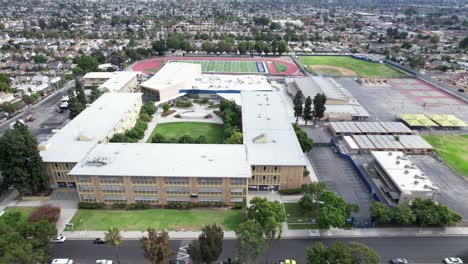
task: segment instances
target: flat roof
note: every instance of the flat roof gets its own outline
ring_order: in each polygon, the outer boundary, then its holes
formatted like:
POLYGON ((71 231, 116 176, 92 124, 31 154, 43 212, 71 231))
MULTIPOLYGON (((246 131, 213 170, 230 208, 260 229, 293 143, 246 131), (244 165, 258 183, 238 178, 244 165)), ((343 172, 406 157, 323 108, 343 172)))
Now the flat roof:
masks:
POLYGON ((199 77, 195 78, 191 89, 198 90, 210 90, 217 91, 221 93, 224 91, 242 91, 246 90, 257 91, 272 91, 272 87, 265 76, 251 75, 231 75, 209 74, 203 74, 199 77))
POLYGON ((328 99, 347 101, 352 97, 349 93, 347 93, 343 87, 331 78, 329 78, 318 76, 311 77, 295 78, 294 81, 296 85, 303 93, 305 97, 309 96, 312 98, 319 93, 324 93, 328 99))
POLYGON ((141 99, 142 93, 104 93, 104 94, 50 138, 47 142, 41 142, 40 147, 46 149, 39 152, 44 162, 79 162, 85 157, 98 142, 104 140, 114 129, 119 123, 137 103, 141 99))
POLYGON ((402 193, 421 192, 432 192, 437 191, 440 189, 435 185, 432 182, 403 152, 395 151, 371 151, 372 155, 383 170, 384 170, 387 175, 399 189, 402 193))
POLYGON ((156 90, 173 89, 173 86, 179 84, 183 86, 186 85, 186 87, 180 87, 183 88, 191 88, 194 79, 201 76, 201 64, 188 63, 180 62, 168 62, 152 77, 141 84, 144 88, 156 90))
POLYGON ((423 138, 418 135, 398 135, 399 139, 397 140, 394 135, 353 135, 352 137, 359 147, 363 149, 399 149, 403 150, 405 149, 409 150, 418 149, 428 149, 432 150, 433 148, 430 144, 426 142, 423 138))
POLYGON ((102 90, 106 89, 110 92, 116 92, 120 91, 122 87, 129 83, 132 79, 136 78, 138 74, 137 72, 125 71, 119 71, 115 72, 91 72, 86 74, 83 78, 86 79, 108 79, 102 84, 98 88, 102 90))
POLYGON ((275 165, 306 166, 307 164, 303 153, 285 108, 286 104, 277 92, 243 91, 241 93, 244 143, 247 148, 247 158, 250 165, 275 165))
POLYGON ((130 176, 175 177, 224 177, 247 178, 251 178, 250 167, 247 161, 245 145, 215 144, 162 144, 140 143, 108 143, 106 144, 98 144, 89 154, 85 159, 80 162, 70 171, 69 175, 130 176))
POLYGON ((406 134, 415 133, 401 122, 330 122, 329 125, 338 133, 349 133, 351 134, 355 133, 357 134, 362 133, 385 134, 383 133, 399 134, 401 133, 406 134))
POLYGON ((344 140, 351 149, 359 149, 358 145, 356 143, 353 139, 352 137, 348 136, 344 136, 343 138, 344 140))

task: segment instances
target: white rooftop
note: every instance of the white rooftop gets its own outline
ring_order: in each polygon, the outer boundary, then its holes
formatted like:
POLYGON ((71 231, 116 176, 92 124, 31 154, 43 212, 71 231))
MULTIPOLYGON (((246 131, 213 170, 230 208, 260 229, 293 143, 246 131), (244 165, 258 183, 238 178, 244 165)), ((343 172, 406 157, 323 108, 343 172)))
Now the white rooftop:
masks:
POLYGON ((103 90, 106 89, 110 92, 118 92, 121 88, 127 84, 133 79, 137 77, 138 73, 129 71, 120 71, 116 72, 93 72, 87 73, 84 77, 84 79, 109 79, 99 86, 99 89, 103 90))
POLYGON ((193 84, 192 89, 205 90, 211 90, 218 91, 221 93, 224 91, 242 91, 246 90, 261 91, 272 91, 272 87, 264 76, 252 75, 222 75, 204 74, 200 77, 196 78, 193 84))
POLYGON ((140 85, 150 89, 162 90, 167 89, 172 89, 174 85, 187 83, 188 84, 187 88, 191 88, 192 83, 194 79, 201 76, 201 64, 186 63, 180 62, 168 62, 165 66, 160 69, 155 75, 140 85))
POLYGON ((108 143, 97 145, 85 159, 77 164, 70 172, 71 175, 125 176, 132 175, 136 176, 173 177, 240 177, 247 178, 251 177, 250 172, 250 167, 247 162, 245 145, 202 144, 204 145, 192 144, 162 144, 140 143, 108 143))
POLYGON ((306 166, 306 161, 285 108, 285 103, 277 92, 265 92, 243 91, 241 93, 244 143, 247 148, 247 158, 250 165, 285 165, 306 166))
POLYGON ((437 191, 440 189, 435 185, 432 182, 403 152, 397 151, 371 151, 372 155, 380 166, 397 187, 404 193, 419 192, 432 192, 437 191))
POLYGON ((46 142, 41 142, 40 147, 44 147, 47 149, 40 152, 42 159, 46 162, 79 162, 85 157, 98 142, 104 140, 113 130, 121 120, 134 106, 141 97, 142 93, 105 93, 92 104, 55 134, 46 142))

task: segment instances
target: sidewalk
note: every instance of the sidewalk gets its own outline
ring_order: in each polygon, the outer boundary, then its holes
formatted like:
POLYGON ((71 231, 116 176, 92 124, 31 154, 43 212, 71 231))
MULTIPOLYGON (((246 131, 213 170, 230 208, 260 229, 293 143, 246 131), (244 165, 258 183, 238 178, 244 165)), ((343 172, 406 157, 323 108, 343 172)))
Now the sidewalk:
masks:
MULTIPOLYGON (((357 237, 355 238, 364 237, 430 237, 439 236, 443 237, 458 236, 468 236, 468 228, 464 227, 450 227, 446 228, 424 228, 421 230, 418 228, 380 228, 358 229, 349 230, 335 229, 322 230, 318 229, 314 230, 288 230, 283 232, 282 239, 307 238, 321 238, 344 237, 348 238, 357 237)), ((72 240, 87 240, 104 237, 105 231, 76 231, 68 232, 62 232, 66 238, 72 240)), ((198 238, 201 232, 182 232, 170 231, 169 234, 171 240, 190 240, 198 238)), ((120 233, 125 240, 136 240, 141 238, 146 232, 134 231, 124 231, 120 233)), ((234 239, 236 234, 232 231, 227 231, 223 233, 225 239, 234 239)))

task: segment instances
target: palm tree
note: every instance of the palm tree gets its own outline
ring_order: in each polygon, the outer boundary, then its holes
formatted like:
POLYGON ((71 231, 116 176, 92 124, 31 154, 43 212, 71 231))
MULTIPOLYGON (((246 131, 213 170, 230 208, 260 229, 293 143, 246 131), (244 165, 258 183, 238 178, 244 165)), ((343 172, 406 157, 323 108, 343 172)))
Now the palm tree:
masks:
POLYGON ((105 242, 106 244, 111 246, 114 247, 117 263, 120 264, 117 247, 121 244, 122 240, 121 234, 120 233, 120 229, 117 227, 110 227, 106 233, 105 234, 105 242))

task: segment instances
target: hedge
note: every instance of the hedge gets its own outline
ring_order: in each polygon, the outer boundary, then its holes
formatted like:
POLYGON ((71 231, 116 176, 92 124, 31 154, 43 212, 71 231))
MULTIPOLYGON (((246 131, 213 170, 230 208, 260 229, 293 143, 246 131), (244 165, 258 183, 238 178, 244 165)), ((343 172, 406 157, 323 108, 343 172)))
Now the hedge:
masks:
POLYGON ((81 209, 99 209, 104 208, 105 204, 104 203, 86 202, 79 202, 78 204, 78 208, 81 209))
POLYGON ((283 189, 279 190, 279 193, 282 194, 286 195, 299 194, 303 192, 303 188, 292 188, 290 189, 283 189))

